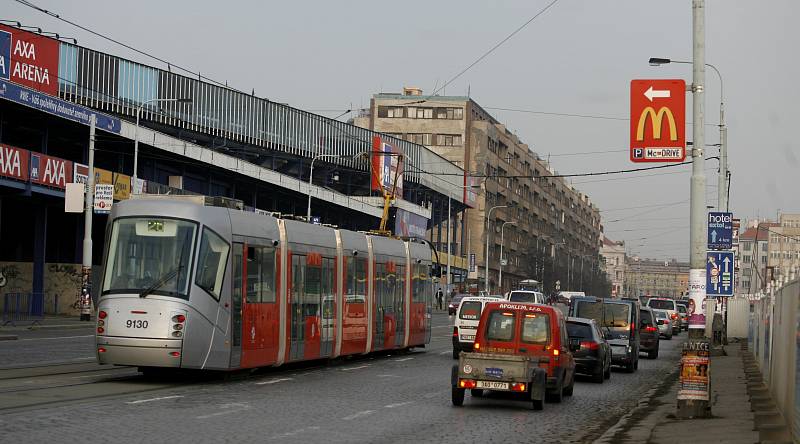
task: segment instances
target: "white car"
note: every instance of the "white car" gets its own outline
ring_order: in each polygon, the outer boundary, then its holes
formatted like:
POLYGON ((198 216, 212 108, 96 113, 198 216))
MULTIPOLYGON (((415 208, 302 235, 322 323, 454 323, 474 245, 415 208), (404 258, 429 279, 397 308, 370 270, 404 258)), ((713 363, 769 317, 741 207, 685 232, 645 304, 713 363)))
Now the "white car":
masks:
POLYGON ((500 298, 488 296, 469 296, 462 299, 457 309, 455 318, 452 338, 453 348, 453 359, 458 359, 459 355, 461 351, 472 351, 476 333, 482 311, 486 303, 499 300, 500 298))
POLYGON ((672 327, 672 333, 676 335, 680 333, 681 329, 681 321, 676 302, 674 299, 666 298, 650 298, 647 302, 647 306, 655 310, 663 310, 667 312, 671 327, 672 327))
POLYGON ((514 290, 506 293, 506 299, 512 302, 522 302, 542 304, 546 304, 546 298, 544 294, 540 292, 527 290, 514 290))

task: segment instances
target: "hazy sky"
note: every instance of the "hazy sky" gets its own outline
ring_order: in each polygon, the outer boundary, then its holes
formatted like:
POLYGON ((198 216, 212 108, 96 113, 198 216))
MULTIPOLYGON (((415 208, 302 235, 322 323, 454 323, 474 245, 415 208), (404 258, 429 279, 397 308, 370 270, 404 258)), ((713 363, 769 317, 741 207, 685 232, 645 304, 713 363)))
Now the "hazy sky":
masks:
MULTIPOLYGON (((275 100, 333 117, 353 106, 366 107, 373 92, 400 92, 404 85, 421 87, 428 93, 460 71, 551 1, 297 1, 83 1, 33 0, 37 4, 88 27, 230 85, 275 100)), ((629 106, 630 79, 683 78, 691 84, 691 65, 648 66, 649 56, 692 60, 692 21, 690 0, 562 0, 446 89, 445 94, 470 96, 484 107, 589 115, 607 118, 562 117, 495 110, 489 110, 552 164, 561 174, 633 168, 628 158, 628 120, 629 106)), ((800 2, 789 0, 706 0, 706 61, 715 65, 724 77, 730 168, 732 172, 731 208, 738 217, 775 217, 776 212, 800 212, 800 146, 793 130, 800 119, 800 60, 796 56, 800 30, 795 21, 800 14, 800 2)), ((607 237, 627 242, 628 251, 651 257, 688 258, 689 166, 650 172, 594 178, 577 178, 572 182, 601 208, 607 237)), ((4 0, 2 17, 78 38, 79 44, 157 66, 164 66, 10 0, 4 0)), ((720 87, 715 73, 707 71, 706 122, 718 123, 720 87)), ((716 206, 717 160, 706 164, 708 204, 716 206)), ((706 144, 718 143, 718 128, 706 126, 706 144)), ((718 149, 709 146, 706 156, 718 155, 718 149)), ((687 115, 691 116, 691 97, 687 97, 687 115)))

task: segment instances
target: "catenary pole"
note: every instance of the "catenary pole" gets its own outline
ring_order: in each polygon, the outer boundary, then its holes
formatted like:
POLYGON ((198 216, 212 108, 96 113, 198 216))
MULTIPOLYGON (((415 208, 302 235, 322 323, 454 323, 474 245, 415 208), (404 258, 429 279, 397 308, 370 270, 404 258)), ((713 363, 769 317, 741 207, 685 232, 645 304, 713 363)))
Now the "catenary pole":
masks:
MULTIPOLYGON (((705 315, 703 307, 706 294, 705 242, 707 237, 705 221, 706 213, 704 159, 705 136, 704 131, 704 98, 705 64, 704 0, 692 0, 693 22, 693 80, 692 84, 693 100, 693 120, 692 173, 690 185, 690 263, 689 285, 690 299, 694 302, 695 312, 689 319, 689 345, 704 342, 705 315)), ((683 419, 705 417, 710 415, 709 401, 681 399, 679 394, 677 410, 678 417, 683 419)))
POLYGON ((94 154, 96 119, 96 115, 92 114, 89 119, 90 125, 90 130, 88 160, 88 175, 84 203, 84 233, 82 259, 82 270, 81 307, 80 319, 84 321, 89 321, 91 317, 91 284, 92 250, 93 246, 92 239, 92 219, 94 203, 95 180, 94 167, 94 154))

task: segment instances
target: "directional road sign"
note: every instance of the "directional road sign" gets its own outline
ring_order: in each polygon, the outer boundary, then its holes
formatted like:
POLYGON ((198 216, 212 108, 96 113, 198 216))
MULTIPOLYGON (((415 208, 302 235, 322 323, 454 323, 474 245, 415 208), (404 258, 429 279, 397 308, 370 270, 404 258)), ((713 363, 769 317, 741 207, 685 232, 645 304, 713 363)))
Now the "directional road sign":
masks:
POLYGON ((685 122, 685 106, 686 85, 684 80, 676 79, 662 79, 658 80, 631 80, 630 151, 630 159, 634 162, 682 162, 686 159, 685 122))
POLYGON ((732 213, 728 212, 708 212, 708 227, 707 231, 708 237, 708 249, 713 250, 727 250, 732 248, 733 228, 733 222, 732 213))
POLYGON ((734 255, 733 251, 708 251, 706 261, 707 269, 706 296, 732 296, 734 289, 734 255))

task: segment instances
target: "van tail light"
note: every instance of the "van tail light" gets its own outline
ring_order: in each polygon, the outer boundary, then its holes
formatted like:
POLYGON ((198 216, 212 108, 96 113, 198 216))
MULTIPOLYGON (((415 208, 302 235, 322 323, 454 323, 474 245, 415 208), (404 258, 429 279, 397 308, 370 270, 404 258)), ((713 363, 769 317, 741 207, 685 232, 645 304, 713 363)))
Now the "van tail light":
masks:
POLYGON ((553 356, 559 356, 559 350, 557 349, 553 349, 552 352, 553 356))
POLYGON ((526 386, 525 383, 515 383, 511 385, 512 392, 513 391, 519 392, 523 392, 526 390, 526 386))
POLYGON ((651 326, 647 326, 645 329, 646 332, 654 332, 658 331, 657 327, 651 326))
POLYGON ((106 348, 102 347, 98 347, 98 352, 101 353, 105 353, 107 351, 106 348))
POLYGON ((584 341, 580 342, 580 344, 581 349, 584 349, 595 350, 599 349, 599 345, 597 342, 591 341, 584 341))
POLYGON ((632 333, 635 332, 636 328, 636 324, 635 323, 631 323, 631 331, 632 333))
POLYGON ((474 350, 479 350, 480 348, 480 343, 476 342, 474 344, 474 350))
POLYGON ((452 335, 453 337, 457 337, 458 335, 458 328, 455 326, 454 326, 452 335))
POLYGON ((464 379, 460 379, 459 382, 459 387, 462 388, 467 389, 471 389, 476 387, 476 383, 474 380, 464 379))

